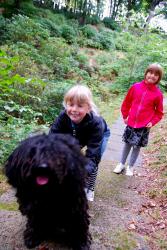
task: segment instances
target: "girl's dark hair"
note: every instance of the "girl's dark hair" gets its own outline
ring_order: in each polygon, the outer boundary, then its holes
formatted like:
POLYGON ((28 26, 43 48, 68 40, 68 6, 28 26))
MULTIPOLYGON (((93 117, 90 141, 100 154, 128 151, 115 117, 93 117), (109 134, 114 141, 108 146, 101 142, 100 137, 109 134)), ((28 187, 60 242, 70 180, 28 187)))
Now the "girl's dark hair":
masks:
POLYGON ((162 78, 163 76, 163 70, 161 66, 162 65, 156 64, 158 63, 154 63, 150 65, 149 65, 146 70, 144 76, 144 80, 145 78, 147 73, 150 71, 157 73, 159 75, 159 79, 158 80, 155 84, 158 84, 162 78))

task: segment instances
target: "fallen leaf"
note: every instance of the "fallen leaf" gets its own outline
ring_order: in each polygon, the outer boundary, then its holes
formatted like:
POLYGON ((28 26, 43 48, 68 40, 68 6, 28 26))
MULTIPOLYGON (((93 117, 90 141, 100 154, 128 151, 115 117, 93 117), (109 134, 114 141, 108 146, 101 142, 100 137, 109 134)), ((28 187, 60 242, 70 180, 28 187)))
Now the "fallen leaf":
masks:
POLYGON ((135 230, 136 229, 136 225, 135 227, 134 223, 132 223, 128 225, 128 229, 131 230, 135 230))

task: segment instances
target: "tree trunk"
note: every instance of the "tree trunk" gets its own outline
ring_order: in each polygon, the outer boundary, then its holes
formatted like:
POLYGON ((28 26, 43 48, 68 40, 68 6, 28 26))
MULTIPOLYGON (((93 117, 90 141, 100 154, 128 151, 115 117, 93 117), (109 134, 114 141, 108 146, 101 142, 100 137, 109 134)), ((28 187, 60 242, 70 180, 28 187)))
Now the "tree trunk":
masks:
POLYGON ((144 26, 144 31, 146 32, 148 26, 151 20, 155 15, 155 9, 157 5, 159 5, 160 2, 162 2, 162 0, 153 0, 150 5, 149 12, 149 14, 146 20, 146 22, 144 26))
POLYGON ((15 0, 14 3, 14 8, 19 9, 20 9, 20 0, 15 0))

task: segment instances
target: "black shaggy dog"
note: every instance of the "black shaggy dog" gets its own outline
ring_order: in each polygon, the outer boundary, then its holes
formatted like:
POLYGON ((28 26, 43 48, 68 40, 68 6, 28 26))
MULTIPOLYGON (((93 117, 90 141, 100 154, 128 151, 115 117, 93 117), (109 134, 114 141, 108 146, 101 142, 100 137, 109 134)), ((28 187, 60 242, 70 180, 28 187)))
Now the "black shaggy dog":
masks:
POLYGON ((90 249, 91 238, 89 232, 89 224, 88 205, 84 190, 85 184, 85 178, 86 174, 84 169, 86 162, 86 158, 80 153, 80 148, 73 137, 61 134, 47 135, 43 134, 32 137, 25 140, 19 145, 9 157, 5 167, 5 172, 9 182, 16 190, 16 195, 21 213, 27 217, 27 222, 26 229, 24 232, 24 239, 26 247, 30 248, 34 248, 44 241, 50 240, 56 242, 62 242, 71 247, 78 250, 84 249, 85 250, 90 249))

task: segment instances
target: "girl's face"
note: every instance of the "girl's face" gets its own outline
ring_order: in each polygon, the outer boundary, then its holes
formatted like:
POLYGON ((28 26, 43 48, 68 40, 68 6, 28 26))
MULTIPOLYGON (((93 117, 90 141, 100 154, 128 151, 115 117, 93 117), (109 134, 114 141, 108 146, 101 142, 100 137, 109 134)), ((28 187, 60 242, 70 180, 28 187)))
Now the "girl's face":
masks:
POLYGON ((157 72, 153 71, 149 70, 151 71, 148 71, 145 77, 145 80, 147 84, 156 84, 158 82, 159 78, 159 74, 157 72))
POLYGON ((77 124, 81 122, 87 113, 91 112, 90 111, 89 105, 86 103, 79 103, 78 101, 74 100, 67 102, 66 105, 66 112, 69 117, 73 122, 77 124))

